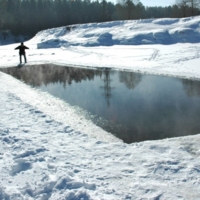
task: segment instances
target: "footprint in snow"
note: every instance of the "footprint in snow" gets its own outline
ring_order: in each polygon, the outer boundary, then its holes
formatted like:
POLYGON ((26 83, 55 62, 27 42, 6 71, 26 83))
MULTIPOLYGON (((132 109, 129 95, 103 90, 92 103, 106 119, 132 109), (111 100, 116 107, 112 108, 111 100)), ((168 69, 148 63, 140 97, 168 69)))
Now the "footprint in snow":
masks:
POLYGON ((70 133, 74 131, 74 130, 69 127, 71 126, 67 126, 65 127, 64 128, 64 132, 66 133, 70 133))
POLYGON ((39 153, 42 153, 47 150, 44 148, 37 148, 39 149, 32 150, 28 150, 22 153, 21 153, 16 156, 15 155, 15 159, 29 157, 29 156, 33 156, 39 153))
POLYGON ((19 173, 23 171, 26 171, 32 168, 32 167, 31 163, 24 161, 22 162, 21 162, 13 166, 10 172, 10 175, 13 176, 14 176, 19 173))
POLYGON ((59 180, 58 181, 55 185, 55 188, 60 190, 63 189, 69 189, 69 190, 81 188, 82 187, 89 190, 94 190, 96 189, 96 185, 95 184, 91 184, 83 182, 75 181, 68 177, 64 177, 59 180))

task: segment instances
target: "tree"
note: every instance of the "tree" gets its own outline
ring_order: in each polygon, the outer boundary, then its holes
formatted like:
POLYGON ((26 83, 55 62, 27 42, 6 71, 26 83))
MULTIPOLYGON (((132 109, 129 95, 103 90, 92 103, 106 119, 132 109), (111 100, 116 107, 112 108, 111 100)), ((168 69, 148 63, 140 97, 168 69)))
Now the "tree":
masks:
POLYGON ((177 0, 177 4, 180 9, 181 9, 182 13, 182 17, 186 17, 186 12, 187 14, 186 10, 187 12, 188 0, 177 0))
POLYGON ((111 20, 112 10, 110 6, 111 4, 106 2, 106 0, 102 0, 101 5, 101 20, 102 22, 109 21, 111 20))
POLYGON ((0 0, 0 29, 4 29, 4 28, 6 21, 6 15, 7 11, 6 7, 7 5, 6 4, 6 0, 0 0))
POLYGON ((188 4, 190 8, 191 6, 191 15, 194 16, 195 12, 195 8, 198 8, 200 4, 200 0, 188 0, 188 4))
POLYGON ((127 16, 127 18, 128 20, 133 19, 133 15, 135 6, 132 0, 126 0, 125 3, 125 8, 127 16))
POLYGON ((176 0, 176 4, 178 5, 182 12, 183 16, 184 17, 189 16, 193 16, 195 15, 195 11, 198 7, 199 9, 200 1, 200 0, 176 0))
POLYGON ((125 18, 130 19, 139 19, 144 17, 144 13, 145 9, 142 3, 138 0, 125 0, 124 5, 123 3, 125 10, 126 15, 127 17, 125 18))
POLYGON ((133 12, 135 12, 134 17, 135 19, 144 18, 145 14, 145 8, 141 2, 137 3, 135 7, 135 11, 133 12))
MULTIPOLYGON (((130 0, 119 0, 117 6, 116 4, 115 18, 117 19, 126 20, 135 19, 136 13, 135 14, 136 10, 136 4, 134 2, 136 1, 130 0)), ((138 3, 138 1, 135 2, 138 3)))

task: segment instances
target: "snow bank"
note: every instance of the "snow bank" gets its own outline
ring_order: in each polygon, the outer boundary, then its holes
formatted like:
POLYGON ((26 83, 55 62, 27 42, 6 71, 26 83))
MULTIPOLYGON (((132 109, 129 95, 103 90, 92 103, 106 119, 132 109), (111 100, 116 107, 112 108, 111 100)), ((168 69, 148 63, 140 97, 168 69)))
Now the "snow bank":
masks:
POLYGON ((95 46, 128 45, 155 44, 162 44, 189 43, 195 43, 200 42, 200 17, 190 17, 192 18, 176 19, 150 19, 140 20, 120 21, 100 23, 82 24, 77 24, 70 28, 70 26, 46 30, 40 32, 32 39, 38 41, 38 48, 56 48, 65 47, 70 45, 79 46, 95 46))

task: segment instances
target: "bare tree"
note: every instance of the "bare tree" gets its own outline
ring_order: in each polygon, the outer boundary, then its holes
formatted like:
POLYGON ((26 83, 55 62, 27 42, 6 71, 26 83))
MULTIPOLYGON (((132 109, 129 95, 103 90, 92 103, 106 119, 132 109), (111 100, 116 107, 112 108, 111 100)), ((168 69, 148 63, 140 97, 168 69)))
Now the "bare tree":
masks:
POLYGON ((191 7, 191 12, 192 16, 194 16, 194 12, 195 8, 198 8, 200 4, 200 0, 188 0, 189 7, 191 7))
POLYGON ((188 5, 188 0, 176 0, 176 3, 181 10, 182 12, 183 17, 186 17, 186 13, 188 5))
POLYGON ((182 11, 183 15, 183 17, 186 17, 187 13, 187 11, 191 13, 189 14, 192 16, 194 16, 194 12, 196 8, 199 8, 200 4, 200 0, 176 0, 176 3, 182 11))

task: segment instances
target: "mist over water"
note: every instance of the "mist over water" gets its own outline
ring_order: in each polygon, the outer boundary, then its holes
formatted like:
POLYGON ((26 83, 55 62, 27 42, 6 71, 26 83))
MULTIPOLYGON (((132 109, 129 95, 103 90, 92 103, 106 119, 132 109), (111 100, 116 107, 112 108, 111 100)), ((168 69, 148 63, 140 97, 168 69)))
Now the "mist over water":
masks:
POLYGON ((39 66, 24 66, 20 68, 5 68, 0 70, 17 78, 34 87, 50 93, 55 96, 64 100, 73 106, 79 107, 83 110, 82 114, 107 131, 110 132, 127 143, 149 140, 153 140, 166 138, 196 134, 200 132, 200 81, 186 80, 176 78, 138 74, 133 72, 117 71, 110 69, 95 69, 67 67, 52 65, 41 65, 39 66))

